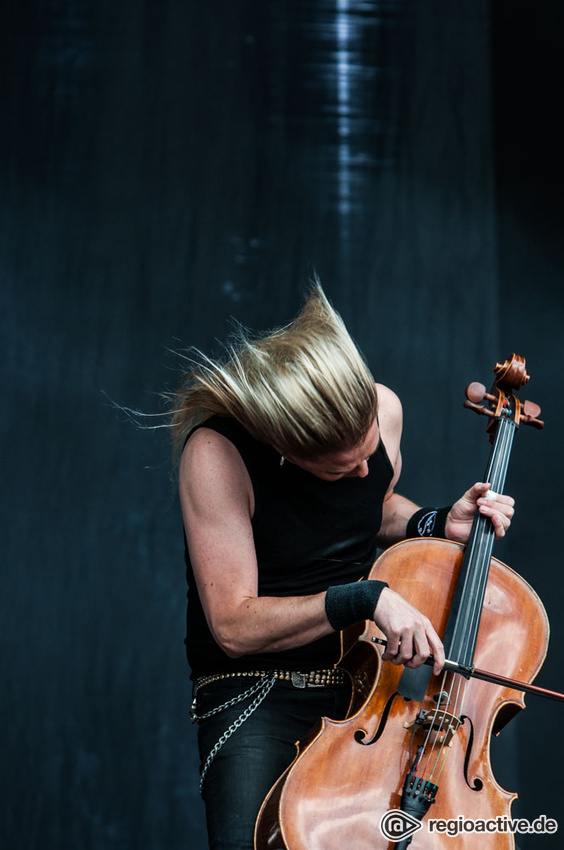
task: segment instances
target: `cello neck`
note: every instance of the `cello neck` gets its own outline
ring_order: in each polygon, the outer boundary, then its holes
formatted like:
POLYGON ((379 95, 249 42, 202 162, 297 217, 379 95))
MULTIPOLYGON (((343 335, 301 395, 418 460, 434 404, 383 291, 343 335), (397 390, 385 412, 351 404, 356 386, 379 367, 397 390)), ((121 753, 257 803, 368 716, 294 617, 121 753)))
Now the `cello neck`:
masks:
MULTIPOLYGON (((489 518, 476 512, 471 533, 463 560, 445 636, 445 645, 447 657, 459 664, 469 667, 472 665, 489 571, 495 536, 494 528, 489 518)), ((497 493, 503 493, 515 432, 517 425, 513 418, 504 416, 498 423, 489 458, 484 480, 490 483, 492 490, 497 493)))

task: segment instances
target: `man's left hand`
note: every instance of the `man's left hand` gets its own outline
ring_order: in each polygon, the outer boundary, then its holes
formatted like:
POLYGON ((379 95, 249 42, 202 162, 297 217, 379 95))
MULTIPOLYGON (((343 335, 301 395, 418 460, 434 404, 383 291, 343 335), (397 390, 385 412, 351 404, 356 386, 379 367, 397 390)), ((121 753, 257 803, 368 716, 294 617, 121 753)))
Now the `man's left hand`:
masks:
POLYGON ((496 539, 502 538, 506 533, 510 525, 514 512, 515 501, 512 497, 495 493, 491 489, 490 484, 481 482, 473 485, 450 509, 446 522, 446 538, 464 543, 468 542, 474 516, 477 510, 483 515, 489 517, 495 530, 496 539))

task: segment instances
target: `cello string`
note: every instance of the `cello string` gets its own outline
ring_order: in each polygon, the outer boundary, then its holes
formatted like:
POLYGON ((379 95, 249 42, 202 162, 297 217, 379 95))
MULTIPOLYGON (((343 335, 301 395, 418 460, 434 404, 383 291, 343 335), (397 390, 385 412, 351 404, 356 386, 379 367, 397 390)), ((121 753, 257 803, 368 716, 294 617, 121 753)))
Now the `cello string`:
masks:
POLYGON ((449 698, 446 702, 440 699, 433 713, 430 726, 425 738, 424 745, 426 756, 424 771, 428 774, 429 780, 437 782, 445 763, 450 748, 447 749, 447 740, 449 732, 456 734, 457 729, 453 729, 454 724, 452 718, 459 719, 463 706, 466 690, 467 680, 458 674, 445 672, 441 685, 440 694, 447 693, 449 698), (450 688, 446 684, 448 675, 452 676, 450 688), (451 707, 452 697, 456 689, 455 703, 451 707), (431 757, 434 757, 434 764, 430 767, 431 757), (435 737, 431 745, 431 738, 434 733, 435 737), (433 778, 438 768, 438 777, 433 778), (439 722, 435 724, 436 719, 440 717, 439 722), (449 718, 445 717, 448 712, 449 718), (444 736, 439 740, 440 735, 444 736), (442 763, 438 766, 442 758, 442 763))
MULTIPOLYGON (((468 695, 467 687, 470 681, 464 676, 454 671, 450 680, 445 671, 434 710, 421 711, 418 717, 421 724, 428 725, 422 746, 418 748, 418 755, 413 760, 413 749, 417 728, 417 720, 414 725, 410 745, 410 763, 413 773, 416 769, 420 778, 428 777, 428 781, 438 782, 442 774, 450 747, 462 724, 462 711, 468 695)), ((461 603, 457 614, 451 648, 456 647, 456 652, 449 652, 450 657, 462 664, 470 666, 473 662, 485 597, 495 536, 494 524, 486 517, 479 515, 469 545, 468 559, 461 596, 461 603)), ((506 478, 512 445, 516 429, 514 419, 500 418, 486 476, 492 491, 502 494, 506 478)))
POLYGON ((431 737, 433 733, 436 720, 443 704, 450 705, 450 693, 447 686, 448 671, 445 671, 442 678, 439 693, 439 698, 432 716, 430 725, 428 729, 423 743, 425 758, 425 762, 422 769, 425 775, 429 774, 430 780, 433 773, 433 768, 430 768, 431 759, 434 746, 431 742, 431 737), (442 694, 447 694, 448 698, 446 702, 442 700, 442 694))
MULTIPOLYGON (((452 641, 452 645, 459 644, 454 655, 459 662, 470 664, 472 661, 488 575, 494 539, 493 526, 487 517, 477 516, 475 532, 468 544, 469 577, 464 593, 465 602, 461 607, 458 623, 452 641)), ((485 476, 494 492, 502 492, 507 472, 511 448, 515 432, 513 420, 501 420, 485 476)))
MULTIPOLYGON (((466 639, 465 653, 468 663, 472 663, 488 576, 495 535, 494 529, 491 521, 484 517, 480 529, 480 549, 479 556, 482 560, 482 568, 477 573, 474 590, 471 602, 472 608, 472 621, 475 625, 471 634, 467 634, 466 639)), ((494 492, 502 493, 505 482, 515 430, 512 420, 501 420, 490 468, 487 473, 488 479, 494 492)))
MULTIPOLYGON (((452 725, 450 718, 447 722, 446 713, 451 713, 450 708, 452 697, 451 687, 447 687, 447 680, 450 672, 445 671, 441 684, 441 688, 439 692, 439 698, 432 715, 430 725, 425 738, 424 745, 426 756, 424 771, 428 772, 429 778, 431 781, 441 755, 443 747, 439 747, 437 754, 437 742, 440 734, 444 734, 443 741, 452 725), (435 763, 431 768, 430 765, 434 753, 436 753, 435 763), (443 694, 447 694, 447 700, 442 699, 443 694), (430 740, 434 735, 434 741, 430 740)), ((453 674, 451 682, 456 681, 453 674)), ((458 694, 455 701, 458 702, 458 694)))
MULTIPOLYGON (((475 530, 469 542, 469 578, 464 594, 466 601, 462 609, 453 640, 460 644, 455 660, 461 663, 472 663, 487 582, 494 539, 494 530, 491 521, 486 517, 478 515, 475 530)), ((462 712, 466 694, 467 678, 453 672, 449 681, 446 670, 441 682, 438 700, 430 717, 430 722, 423 743, 423 749, 417 768, 421 765, 422 773, 431 781, 438 782, 444 768, 449 749, 448 744, 459 728, 456 723, 462 712), (447 695, 446 702, 442 697, 443 693, 447 695)), ((504 486, 515 429, 511 421, 501 419, 485 477, 494 492, 501 493, 504 486)), ((410 765, 413 758, 410 752, 410 765)))
MULTIPOLYGON (((432 772, 433 777, 439 761, 442 755, 442 761, 436 777, 433 781, 438 784, 442 771, 446 763, 446 759, 450 748, 447 743, 448 732, 452 730, 455 736, 459 727, 453 730, 453 724, 449 719, 449 726, 441 742, 435 765, 432 772)), ((457 688, 458 692, 456 699, 456 704, 451 713, 455 718, 459 719, 462 712, 468 681, 455 672, 453 675, 456 679, 458 684, 457 688)))
POLYGON ((446 722, 446 712, 450 711, 452 699, 452 685, 454 682, 454 677, 452 677, 450 686, 446 688, 446 676, 444 691, 449 697, 447 701, 440 700, 434 713, 434 717, 429 730, 429 738, 434 732, 434 739, 430 749, 427 764, 428 764, 429 778, 432 781, 443 751, 442 743, 447 733, 446 722), (434 720, 437 716, 439 711, 441 711, 440 722, 435 726, 434 720), (434 763, 430 767, 431 757, 433 757, 434 763), (443 735, 442 739, 439 738, 443 735))

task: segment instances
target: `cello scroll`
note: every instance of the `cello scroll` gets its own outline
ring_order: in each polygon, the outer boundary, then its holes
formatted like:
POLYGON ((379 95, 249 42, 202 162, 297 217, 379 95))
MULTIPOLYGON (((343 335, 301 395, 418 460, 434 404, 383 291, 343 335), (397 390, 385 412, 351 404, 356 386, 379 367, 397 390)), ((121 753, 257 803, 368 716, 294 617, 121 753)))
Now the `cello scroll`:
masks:
MULTIPOLYGON (((494 373, 497 377, 490 392, 487 392, 485 386, 478 382, 473 382, 467 385, 465 407, 488 417, 493 420, 498 420, 509 412, 512 398, 515 404, 514 411, 514 421, 517 426, 521 423, 542 429, 545 423, 538 418, 542 409, 535 403, 528 401, 521 402, 510 394, 510 390, 517 390, 529 381, 530 377, 525 369, 525 359, 514 353, 511 359, 507 359, 502 364, 496 363, 494 373), (489 406, 481 404, 484 400, 489 401, 489 406)), ((488 430, 492 429, 492 423, 489 423, 488 430)))

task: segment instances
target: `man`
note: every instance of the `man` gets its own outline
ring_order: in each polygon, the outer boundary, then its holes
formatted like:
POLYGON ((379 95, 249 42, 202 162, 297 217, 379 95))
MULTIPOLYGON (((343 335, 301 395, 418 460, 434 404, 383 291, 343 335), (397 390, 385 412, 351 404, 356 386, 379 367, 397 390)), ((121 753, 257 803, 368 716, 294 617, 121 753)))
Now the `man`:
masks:
POLYGON ((476 509, 491 519, 498 537, 505 535, 513 514, 513 499, 489 493, 488 483, 476 483, 449 509, 422 509, 394 491, 401 471, 402 408, 395 393, 375 382, 343 323, 317 284, 293 324, 256 340, 243 336, 224 364, 203 357, 177 397, 173 423, 180 459, 180 496, 186 533, 189 594, 187 650, 195 686, 194 714, 198 722, 203 791, 211 850, 252 850, 254 822, 263 798, 296 753, 294 745, 321 716, 344 717, 351 692, 344 673, 334 667, 339 658, 339 631, 360 620, 373 619, 388 639, 383 659, 415 669, 432 653, 436 675, 444 662, 443 646, 431 622, 389 586, 379 581, 358 581, 369 573, 377 549, 409 536, 432 535, 467 542, 476 509))

